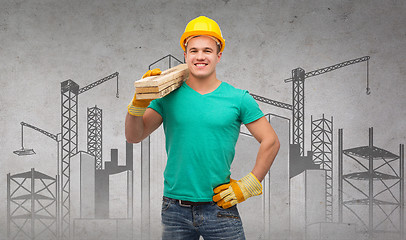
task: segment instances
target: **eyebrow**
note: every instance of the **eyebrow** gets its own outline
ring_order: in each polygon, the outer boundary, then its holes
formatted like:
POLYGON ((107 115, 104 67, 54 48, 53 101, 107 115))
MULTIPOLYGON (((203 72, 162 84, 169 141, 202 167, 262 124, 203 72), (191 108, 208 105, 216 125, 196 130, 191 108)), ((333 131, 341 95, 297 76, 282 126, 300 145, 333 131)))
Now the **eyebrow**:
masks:
MULTIPOLYGON (((202 50, 208 50, 215 51, 210 47, 206 47, 202 48, 202 50)), ((189 51, 192 50, 198 50, 198 48, 197 47, 193 47, 189 49, 189 51)))

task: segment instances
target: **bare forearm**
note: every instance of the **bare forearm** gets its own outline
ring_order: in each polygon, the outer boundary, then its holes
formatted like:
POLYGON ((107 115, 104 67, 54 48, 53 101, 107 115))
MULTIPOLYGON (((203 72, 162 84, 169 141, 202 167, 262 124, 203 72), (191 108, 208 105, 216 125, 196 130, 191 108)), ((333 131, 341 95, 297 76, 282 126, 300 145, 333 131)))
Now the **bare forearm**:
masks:
POLYGON ((265 139, 261 142, 259 150, 257 156, 256 162, 252 172, 257 178, 260 182, 264 179, 270 168, 279 150, 280 144, 278 139, 276 135, 275 136, 275 137, 269 139, 265 139))
POLYGON ((143 116, 134 116, 128 113, 127 113, 125 121, 125 133, 127 141, 131 143, 138 143, 147 137, 160 126, 163 120, 161 116, 155 111, 151 109, 147 109, 143 116))
POLYGON ((125 134, 127 141, 128 142, 133 143, 137 143, 141 141, 142 141, 142 137, 144 130, 144 126, 143 117, 141 116, 134 116, 127 113, 125 120, 125 134))

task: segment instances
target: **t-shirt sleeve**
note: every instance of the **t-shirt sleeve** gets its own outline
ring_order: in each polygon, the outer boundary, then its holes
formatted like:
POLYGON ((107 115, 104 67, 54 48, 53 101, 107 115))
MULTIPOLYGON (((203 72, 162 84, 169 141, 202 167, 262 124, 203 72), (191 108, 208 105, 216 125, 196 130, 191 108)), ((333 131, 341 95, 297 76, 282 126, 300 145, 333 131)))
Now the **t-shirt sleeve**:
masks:
POLYGON ((240 119, 244 125, 252 122, 264 116, 264 115, 255 99, 250 95, 248 91, 244 91, 240 107, 240 119))
POLYGON ((161 116, 162 117, 163 117, 163 113, 162 98, 157 98, 159 99, 156 99, 152 101, 151 102, 148 107, 149 108, 153 109, 154 110, 160 114, 161 116))

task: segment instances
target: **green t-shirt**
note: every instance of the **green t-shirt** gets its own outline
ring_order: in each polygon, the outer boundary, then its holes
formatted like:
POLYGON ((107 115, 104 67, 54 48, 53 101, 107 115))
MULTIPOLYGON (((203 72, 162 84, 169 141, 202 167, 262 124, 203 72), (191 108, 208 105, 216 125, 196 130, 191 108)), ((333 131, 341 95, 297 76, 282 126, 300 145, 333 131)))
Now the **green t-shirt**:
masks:
POLYGON ((211 201, 214 188, 229 181, 230 177, 230 167, 235 155, 235 146, 239 135, 241 123, 247 124, 264 116, 257 103, 247 91, 238 89, 222 81, 218 88, 210 93, 202 95, 194 90, 184 82, 181 87, 165 97, 152 101, 149 106, 161 115, 163 119, 163 126, 166 138, 167 164, 164 173, 164 196, 176 199, 198 202, 211 201))

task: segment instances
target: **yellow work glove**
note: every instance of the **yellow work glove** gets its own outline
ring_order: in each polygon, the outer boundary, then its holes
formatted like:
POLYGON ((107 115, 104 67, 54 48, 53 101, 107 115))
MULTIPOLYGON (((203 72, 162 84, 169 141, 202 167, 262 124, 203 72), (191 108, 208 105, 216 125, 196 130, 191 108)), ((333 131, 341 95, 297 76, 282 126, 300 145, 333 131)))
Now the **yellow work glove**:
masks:
POLYGON ((213 201, 217 202, 217 205, 224 208, 224 209, 229 208, 239 203, 244 201, 250 197, 255 196, 262 194, 262 186, 258 179, 251 173, 240 180, 236 181, 231 179, 230 183, 224 184, 217 187, 213 190, 216 195, 213 196, 213 201))
MULTIPOLYGON (((135 92, 133 99, 126 109, 128 109, 128 113, 134 116, 143 116, 143 115, 145 112, 150 103, 153 99, 147 99, 137 100, 136 98, 136 94, 135 92)), ((161 70, 159 68, 155 68, 157 69, 149 70, 144 74, 142 78, 146 78, 146 77, 159 75, 161 74, 161 70)))

